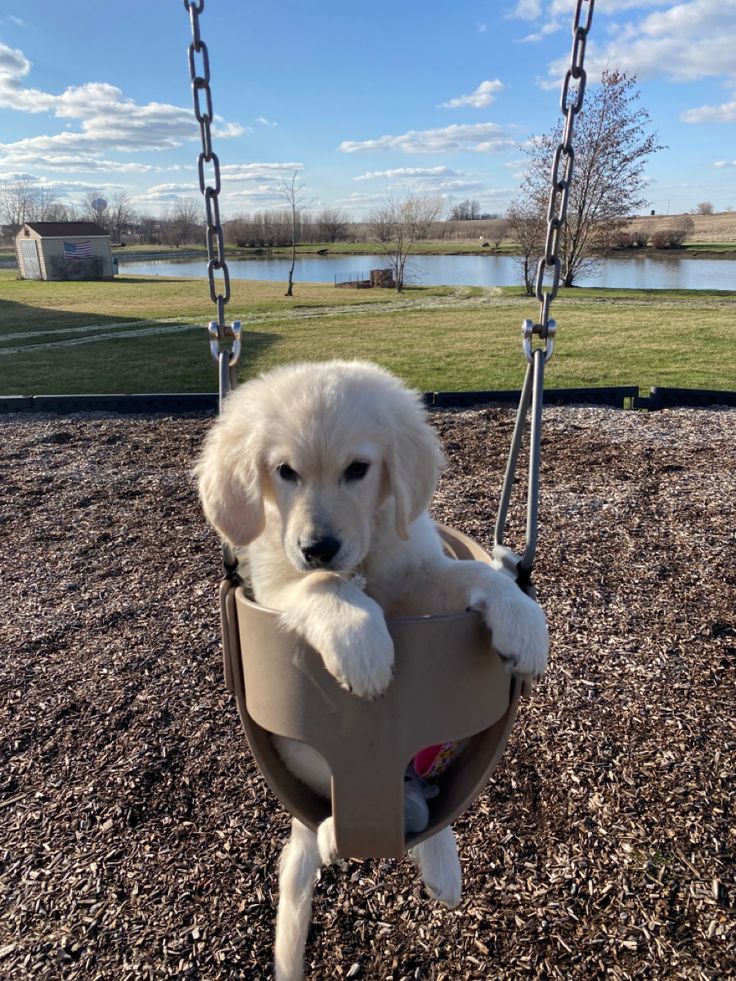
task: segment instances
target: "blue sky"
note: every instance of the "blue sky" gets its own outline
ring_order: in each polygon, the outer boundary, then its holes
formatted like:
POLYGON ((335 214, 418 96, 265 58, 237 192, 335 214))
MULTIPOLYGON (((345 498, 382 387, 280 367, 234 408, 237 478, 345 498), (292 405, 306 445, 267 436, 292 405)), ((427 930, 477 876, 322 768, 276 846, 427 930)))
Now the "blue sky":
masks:
MULTIPOLYGON (((277 206, 277 186, 296 169, 314 208, 338 206, 361 219, 396 186, 430 189, 451 203, 473 197, 488 211, 502 212, 518 194, 524 157, 520 149, 530 136, 547 131, 558 117, 559 83, 570 48, 571 0, 375 2, 368 4, 260 0, 207 0, 200 24, 210 51, 214 108, 218 119, 214 143, 223 168, 223 216, 277 206)), ((25 173, 60 200, 79 201, 93 189, 109 199, 125 191, 139 211, 157 214, 177 197, 198 198, 196 171, 199 131, 192 118, 187 59, 190 26, 181 0, 133 0, 93 3, 88 0, 3 0, 0 9, 0 181, 25 173)), ((604 67, 635 73, 663 149, 647 166, 649 205, 660 213, 688 211, 707 199, 720 211, 736 205, 736 0, 598 0, 586 59, 592 82, 604 67)))

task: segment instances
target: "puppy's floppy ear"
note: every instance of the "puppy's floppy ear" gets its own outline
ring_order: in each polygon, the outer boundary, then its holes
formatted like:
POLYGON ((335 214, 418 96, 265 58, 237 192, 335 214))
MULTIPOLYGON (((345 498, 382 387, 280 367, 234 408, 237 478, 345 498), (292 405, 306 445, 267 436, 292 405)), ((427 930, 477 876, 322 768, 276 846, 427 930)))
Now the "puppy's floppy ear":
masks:
POLYGON ((397 534, 405 541, 409 536, 409 526, 429 505, 436 486, 439 474, 444 465, 445 461, 437 435, 426 421, 418 395, 408 393, 407 404, 396 412, 389 427, 391 438, 387 456, 388 475, 395 503, 395 522, 397 534))
POLYGON ((200 459, 195 468, 200 498, 206 518, 222 537, 235 547, 244 547, 260 535, 265 525, 265 513, 263 499, 262 442, 256 429, 246 430, 227 409, 207 435, 200 459))

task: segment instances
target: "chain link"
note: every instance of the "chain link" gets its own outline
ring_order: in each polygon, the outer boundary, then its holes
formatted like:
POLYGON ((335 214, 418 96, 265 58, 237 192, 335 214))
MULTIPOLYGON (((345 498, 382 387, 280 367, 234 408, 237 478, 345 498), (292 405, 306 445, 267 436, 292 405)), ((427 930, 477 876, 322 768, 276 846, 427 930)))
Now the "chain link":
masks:
POLYGON ((582 109, 587 79, 584 62, 588 34, 591 26, 595 0, 577 0, 574 14, 572 31, 573 41, 569 66, 563 80, 560 105, 565 121, 562 138, 554 153, 551 171, 551 186, 547 211, 547 230, 543 255, 538 261, 536 278, 535 295, 540 304, 539 324, 525 319, 522 328, 524 351, 528 361, 532 360, 532 341, 535 334, 544 341, 545 361, 551 358, 556 324, 550 317, 551 305, 558 293, 561 275, 561 261, 558 255, 560 236, 566 219, 575 155, 572 143, 575 118, 582 109), (551 282, 545 290, 545 274, 551 269, 551 282), (581 15, 587 4, 585 23, 581 15))
POLYGON ((213 150, 211 127, 214 117, 210 78, 209 48, 201 38, 199 16, 204 10, 205 0, 183 0, 185 10, 189 14, 192 36, 188 51, 188 58, 195 118, 200 127, 202 149, 199 154, 197 166, 200 191, 204 198, 206 218, 207 269, 210 297, 217 309, 217 321, 211 321, 208 327, 212 356, 221 366, 221 397, 222 393, 222 355, 226 353, 229 382, 224 387, 232 387, 235 381, 234 368, 240 353, 240 323, 236 320, 229 326, 225 321, 225 307, 231 297, 230 277, 225 257, 224 235, 220 218, 219 197, 221 190, 221 176, 219 158, 213 150), (219 283, 217 272, 222 275, 219 283))

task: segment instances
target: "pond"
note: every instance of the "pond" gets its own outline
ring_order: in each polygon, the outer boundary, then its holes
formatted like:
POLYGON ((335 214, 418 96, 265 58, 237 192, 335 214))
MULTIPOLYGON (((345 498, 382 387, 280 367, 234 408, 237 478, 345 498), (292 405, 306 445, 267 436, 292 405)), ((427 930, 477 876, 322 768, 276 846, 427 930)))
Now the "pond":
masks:
MULTIPOLYGON (((597 276, 579 278, 575 285, 618 288, 715 290, 720 289, 736 289, 736 259, 696 259, 685 257, 654 257, 637 256, 629 258, 614 258, 601 261, 597 276)), ((504 286, 519 284, 517 260, 509 256, 483 255, 476 256, 440 255, 423 255, 409 258, 411 268, 406 282, 422 285, 457 285, 504 286)), ((316 282, 331 283, 352 278, 367 279, 371 269, 388 267, 385 255, 331 255, 297 257, 294 276, 296 282, 316 282)), ((118 253, 121 274, 198 277, 206 277, 206 261, 199 259, 130 261, 118 253)), ((287 281, 290 260, 285 258, 227 259, 231 278, 274 281, 287 281)))

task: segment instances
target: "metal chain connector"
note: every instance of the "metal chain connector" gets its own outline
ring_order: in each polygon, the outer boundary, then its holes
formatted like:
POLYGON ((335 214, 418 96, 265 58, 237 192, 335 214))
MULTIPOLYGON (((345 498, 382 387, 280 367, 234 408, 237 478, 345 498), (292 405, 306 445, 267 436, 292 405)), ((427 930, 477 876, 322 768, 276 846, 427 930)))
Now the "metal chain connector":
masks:
POLYGON ((562 138, 554 153, 551 172, 551 187, 547 212, 547 230, 544 255, 538 261, 536 278, 535 295, 540 304, 539 322, 528 327, 530 321, 525 321, 522 327, 524 352, 528 362, 532 361, 532 338, 535 334, 544 342, 545 362, 552 356, 555 322, 549 318, 551 305, 558 293, 561 275, 561 261, 558 255, 560 235, 566 219, 575 157, 572 142, 575 118, 582 109, 587 77, 584 66, 587 37, 591 27, 595 0, 577 0, 572 29, 573 41, 569 66, 563 80, 560 105, 565 121, 562 138), (548 289, 544 289, 545 272, 552 270, 552 280, 548 289), (583 7, 587 4, 586 22, 582 23, 583 7))
POLYGON ((584 58, 588 32, 591 26, 595 0, 577 0, 572 29, 573 41, 570 64, 562 86, 561 110, 565 118, 563 136, 553 155, 551 174, 551 188, 547 212, 547 229, 544 252, 538 263, 535 294, 540 304, 539 324, 527 318, 522 325, 522 342, 527 368, 516 418, 494 533, 493 565, 512 576, 524 591, 534 596, 530 578, 536 550, 538 529, 538 509, 544 376, 545 363, 552 357, 557 324, 550 316, 551 305, 558 292, 561 274, 561 261, 558 254, 560 235, 566 219, 575 156, 572 141, 575 116, 582 110, 586 80, 584 58), (528 412, 531 406, 531 419, 527 503, 526 543, 523 555, 518 555, 504 544, 505 526, 528 412), (550 289, 544 290, 544 276, 547 269, 553 270, 550 289), (588 2, 586 22, 581 24, 582 8, 588 2), (539 337, 544 344, 533 346, 534 336, 539 337))
POLYGON ((209 49, 201 38, 199 16, 204 10, 205 0, 182 0, 190 19, 192 38, 188 51, 188 58, 195 117, 200 127, 202 148, 199 154, 197 167, 200 190, 204 198, 206 222, 207 268, 210 297, 217 309, 217 320, 209 323, 208 330, 213 358, 221 365, 220 378, 220 402, 235 384, 235 367, 241 350, 241 326, 238 320, 229 325, 225 321, 225 307, 231 297, 230 277, 225 257, 224 235, 220 219, 219 196, 221 189, 221 178, 219 158, 213 150, 211 128, 214 116, 210 79, 209 49), (211 168, 211 183, 207 182, 206 165, 211 168), (222 278, 219 289, 216 275, 219 271, 222 278), (197 67, 197 57, 201 60, 201 71, 197 67), (228 371, 221 370, 224 364, 228 371))
MULTIPOLYGON (((533 352, 532 343, 534 334, 539 332, 535 330, 536 325, 531 319, 525 319, 522 325, 522 344, 525 357, 528 362, 533 361, 533 352)), ((547 331, 543 350, 545 363, 550 359, 553 353, 554 345, 554 341, 557 325, 555 320, 549 319, 547 322, 547 331)))
POLYGON ((214 361, 219 362, 221 353, 228 353, 228 367, 234 367, 239 359, 241 344, 241 325, 240 321, 233 321, 229 328, 232 343, 229 349, 223 347, 219 332, 219 327, 218 322, 213 320, 209 322, 208 329, 211 353, 214 361))

